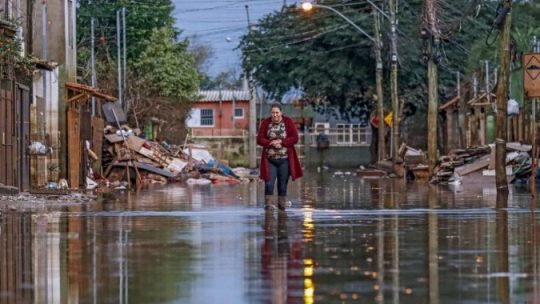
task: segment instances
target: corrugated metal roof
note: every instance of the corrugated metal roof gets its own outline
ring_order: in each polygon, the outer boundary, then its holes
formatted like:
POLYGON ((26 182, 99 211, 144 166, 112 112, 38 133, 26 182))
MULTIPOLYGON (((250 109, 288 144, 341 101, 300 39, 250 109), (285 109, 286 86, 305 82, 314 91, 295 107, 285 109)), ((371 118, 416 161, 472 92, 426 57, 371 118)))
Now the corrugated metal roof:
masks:
POLYGON ((199 92, 198 94, 201 98, 197 101, 202 102, 208 102, 221 101, 244 100, 251 100, 250 91, 238 90, 204 90, 199 92))

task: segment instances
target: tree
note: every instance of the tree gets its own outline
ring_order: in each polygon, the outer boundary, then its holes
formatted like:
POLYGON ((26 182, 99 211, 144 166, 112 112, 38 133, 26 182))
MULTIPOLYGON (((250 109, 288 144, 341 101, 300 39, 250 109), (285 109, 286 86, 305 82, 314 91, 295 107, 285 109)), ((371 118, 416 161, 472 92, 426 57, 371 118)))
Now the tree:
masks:
POLYGON ((214 56, 214 50, 209 44, 205 43, 200 40, 196 36, 191 38, 188 50, 189 53, 194 57, 198 72, 202 75, 206 75, 208 70, 208 65, 210 64, 211 60, 214 56))
POLYGON ((139 57, 137 61, 133 63, 134 68, 139 78, 146 82, 149 95, 153 95, 181 99, 192 99, 199 86, 200 78, 196 68, 195 58, 187 52, 188 41, 174 42, 175 34, 171 28, 163 27, 152 31, 149 39, 144 43, 146 47, 139 57))
MULTIPOLYGON (((127 57, 128 61, 136 60, 146 47, 145 43, 148 39, 154 29, 166 27, 173 29, 175 20, 172 15, 174 8, 172 0, 78 0, 77 23, 77 40, 79 48, 83 47, 86 51, 90 46, 91 32, 90 30, 91 18, 95 17, 96 55, 99 61, 103 58, 112 59, 116 58, 116 11, 122 8, 126 8, 126 33, 127 57)), ((79 65, 85 65, 89 58, 89 52, 79 52, 78 57, 79 65)), ((175 30, 175 39, 181 31, 175 30)))
MULTIPOLYGON (((242 51, 244 69, 252 71, 255 79, 272 96, 281 96, 292 88, 302 89, 307 96, 344 104, 349 101, 354 101, 359 95, 363 95, 368 87, 373 84, 371 77, 374 66, 370 53, 371 41, 357 33, 355 29, 345 24, 338 16, 326 11, 318 10, 309 15, 302 15, 292 6, 279 12, 273 13, 260 20, 258 28, 245 35, 239 44, 242 51)), ((344 14, 363 27, 368 27, 371 20, 367 14, 358 12, 355 6, 345 8, 344 14)))
MULTIPOLYGON (((375 68, 371 41, 361 35, 340 18, 328 11, 314 8, 310 14, 305 14, 292 6, 268 15, 260 21, 257 28, 244 36, 240 44, 244 68, 253 72, 255 80, 266 90, 279 97, 292 88, 303 90, 310 99, 323 100, 332 104, 350 104, 360 101, 369 102, 373 91, 375 68)), ((442 41, 435 54, 439 63, 439 75, 438 88, 440 100, 446 100, 455 96, 456 72, 464 74, 479 67, 479 59, 486 54, 485 40, 489 33, 498 1, 464 0, 438 1, 438 20, 442 41)), ((427 91, 426 66, 423 59, 426 42, 421 36, 422 12, 423 0, 400 1, 398 35, 399 72, 398 81, 398 94, 405 102, 405 113, 414 108, 416 117, 425 115, 427 108, 427 91)), ((369 4, 352 0, 338 1, 324 1, 324 4, 337 9, 369 33, 373 32, 370 15, 372 8, 369 4)), ((524 26, 534 27, 539 17, 534 11, 538 11, 538 5, 531 2, 515 1, 514 13, 524 26)), ((389 71, 388 45, 389 23, 383 21, 383 58, 385 71, 389 71)), ((415 119, 418 129, 426 131, 425 119, 415 119)), ((386 76, 385 95, 389 95, 388 72, 386 76)), ((378 5, 384 8, 384 1, 373 1, 378 5)), ((470 79, 465 75, 465 81, 470 79)))
POLYGON ((201 83, 201 89, 206 90, 216 90, 220 89, 235 90, 242 88, 242 75, 233 69, 229 69, 220 73, 214 77, 210 77, 206 74, 201 83))
POLYGON ((90 24, 90 17, 94 16, 98 19, 96 46, 96 64, 99 87, 111 94, 115 94, 117 81, 116 64, 116 10, 122 7, 127 7, 126 23, 127 67, 125 99, 131 106, 128 116, 135 126, 140 127, 151 119, 157 120, 176 133, 183 131, 185 118, 190 109, 189 101, 194 99, 201 79, 197 69, 195 56, 188 52, 189 43, 188 39, 178 40, 181 31, 174 28, 173 6, 170 0, 111 1, 107 0, 96 1, 84 0, 79 2, 78 36, 79 72, 89 84, 90 24))

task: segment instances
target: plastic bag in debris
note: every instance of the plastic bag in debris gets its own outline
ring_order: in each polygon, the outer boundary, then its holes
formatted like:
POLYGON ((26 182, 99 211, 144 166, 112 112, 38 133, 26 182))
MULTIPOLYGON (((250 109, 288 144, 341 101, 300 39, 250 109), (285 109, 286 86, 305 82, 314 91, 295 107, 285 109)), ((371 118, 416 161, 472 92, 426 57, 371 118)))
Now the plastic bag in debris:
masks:
MULTIPOLYGON (((211 161, 213 161, 213 157, 212 156, 207 150, 199 149, 191 149, 191 154, 193 158, 194 159, 198 161, 202 161, 206 163, 208 163, 211 161)), ((184 149, 183 152, 187 155, 189 155, 189 151, 188 149, 184 149)))
POLYGON ((133 131, 134 130, 127 130, 121 129, 123 130, 118 130, 116 131, 116 135, 126 137, 128 137, 134 134, 133 131))
POLYGON ((508 100, 507 109, 507 114, 508 116, 517 115, 519 114, 519 103, 514 99, 510 99, 508 100))
POLYGON ((218 168, 224 173, 228 175, 235 176, 233 177, 238 177, 232 170, 232 169, 228 167, 221 163, 218 163, 217 166, 215 165, 215 161, 214 160, 210 160, 208 163, 209 166, 215 166, 218 168))
POLYGON ((250 169, 241 167, 237 167, 237 168, 232 169, 235 175, 241 178, 246 177, 259 175, 257 174, 259 173, 254 170, 250 169))
POLYGON ((190 178, 185 182, 189 185, 207 185, 213 183, 210 180, 203 178, 196 179, 194 178, 190 178))
POLYGON ((49 151, 49 149, 45 145, 40 142, 34 141, 28 146, 28 153, 32 155, 46 155, 49 151))

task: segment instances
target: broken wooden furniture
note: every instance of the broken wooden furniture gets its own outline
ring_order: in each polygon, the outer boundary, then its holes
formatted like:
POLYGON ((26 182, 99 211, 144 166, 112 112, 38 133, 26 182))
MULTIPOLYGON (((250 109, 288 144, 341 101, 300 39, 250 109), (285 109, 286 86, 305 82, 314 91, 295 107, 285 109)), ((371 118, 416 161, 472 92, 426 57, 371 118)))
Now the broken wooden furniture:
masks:
POLYGON ((85 140, 91 142, 92 151, 96 153, 97 157, 101 159, 101 150, 103 138, 104 122, 101 109, 101 104, 115 102, 118 98, 102 93, 96 88, 82 84, 66 82, 67 118, 67 132, 68 172, 67 176, 69 185, 73 189, 77 189, 85 182, 87 174, 87 167, 85 163, 87 152, 84 145, 85 140), (94 105, 91 99, 95 100, 94 105))

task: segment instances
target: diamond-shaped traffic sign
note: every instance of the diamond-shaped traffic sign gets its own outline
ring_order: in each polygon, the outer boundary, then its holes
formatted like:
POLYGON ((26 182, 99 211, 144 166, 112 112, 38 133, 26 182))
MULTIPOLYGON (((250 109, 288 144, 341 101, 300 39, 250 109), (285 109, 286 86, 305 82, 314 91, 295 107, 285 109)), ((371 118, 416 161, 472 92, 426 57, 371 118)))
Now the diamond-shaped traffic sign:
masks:
POLYGON ((524 75, 524 90, 527 97, 531 98, 540 97, 540 54, 525 54, 523 59, 524 75))

